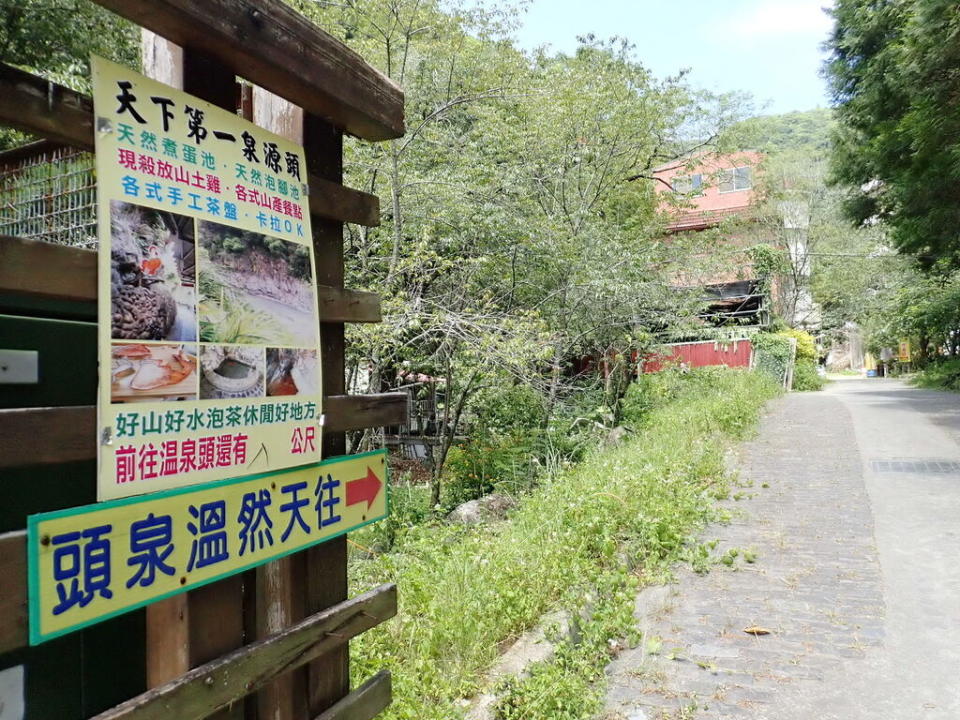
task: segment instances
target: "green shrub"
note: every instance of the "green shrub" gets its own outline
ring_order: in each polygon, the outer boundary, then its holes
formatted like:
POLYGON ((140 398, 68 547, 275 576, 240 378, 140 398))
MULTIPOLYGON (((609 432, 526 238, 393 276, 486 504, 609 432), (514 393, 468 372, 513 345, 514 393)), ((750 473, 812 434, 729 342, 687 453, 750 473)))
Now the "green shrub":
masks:
POLYGON ((815 339, 811 334, 803 330, 794 328, 789 328, 776 333, 779 335, 797 340, 796 349, 796 361, 799 362, 806 360, 816 363, 818 356, 815 339))
POLYGON ((701 392, 713 389, 726 381, 729 370, 721 365, 694 369, 686 369, 678 367, 669 367, 659 372, 641 375, 628 389, 623 402, 623 420, 634 426, 643 423, 650 413, 680 399, 692 397, 701 392))
POLYGON ((505 435, 521 430, 529 430, 539 427, 544 417, 545 407, 543 396, 531 387, 524 385, 514 385, 504 388, 498 387, 486 388, 478 392, 471 401, 471 410, 476 416, 476 424, 481 431, 491 434, 505 435))
POLYGON ((540 439, 544 432, 541 427, 545 409, 542 396, 532 388, 521 385, 513 385, 505 388, 498 386, 484 389, 477 393, 471 401, 470 411, 472 418, 469 440, 450 449, 444 469, 442 506, 448 510, 464 502, 478 498, 497 489, 515 492, 529 488, 537 475, 540 439))
POLYGON ((689 372, 676 367, 669 367, 659 372, 641 375, 628 388, 623 400, 622 409, 623 420, 631 425, 635 425, 642 422, 651 412, 673 400, 685 382, 693 382, 694 378, 689 372))
POLYGON ((493 491, 496 487, 515 492, 530 487, 535 475, 534 431, 526 431, 521 429, 505 436, 484 433, 474 437, 465 443, 450 449, 444 470, 443 503, 445 508, 450 509, 464 502, 478 498, 493 491))
POLYGON ((793 353, 789 337, 778 333, 757 333, 751 337, 754 355, 753 365, 756 370, 766 374, 782 385, 785 381, 793 353))
POLYGON ((950 359, 933 363, 914 375, 910 382, 919 387, 960 391, 960 359, 950 359))
POLYGON ((402 541, 405 534, 413 528, 419 527, 433 517, 433 510, 430 506, 430 490, 428 486, 411 484, 407 478, 401 478, 397 481, 391 481, 389 490, 390 496, 390 512, 387 518, 380 522, 368 527, 364 537, 364 547, 376 553, 389 552, 397 543, 402 541))
POLYGON ((814 391, 821 390, 825 384, 825 379, 818 374, 816 365, 812 360, 798 360, 794 370, 793 389, 799 391, 814 391))

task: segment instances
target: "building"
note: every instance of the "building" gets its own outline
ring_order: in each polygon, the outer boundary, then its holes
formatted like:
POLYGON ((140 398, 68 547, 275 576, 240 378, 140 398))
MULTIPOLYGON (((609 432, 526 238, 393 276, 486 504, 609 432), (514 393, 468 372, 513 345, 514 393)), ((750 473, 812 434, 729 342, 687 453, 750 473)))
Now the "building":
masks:
POLYGON ((678 287, 703 289, 705 298, 710 301, 703 318, 715 324, 765 325, 769 317, 765 279, 758 276, 748 249, 759 242, 763 228, 754 222, 760 199, 757 186, 763 155, 753 150, 724 154, 706 152, 680 159, 656 168, 653 175, 661 209, 668 213, 667 234, 696 233, 715 229, 723 235, 714 242, 704 242, 704 251, 695 255, 698 261, 677 275, 675 282, 678 287))

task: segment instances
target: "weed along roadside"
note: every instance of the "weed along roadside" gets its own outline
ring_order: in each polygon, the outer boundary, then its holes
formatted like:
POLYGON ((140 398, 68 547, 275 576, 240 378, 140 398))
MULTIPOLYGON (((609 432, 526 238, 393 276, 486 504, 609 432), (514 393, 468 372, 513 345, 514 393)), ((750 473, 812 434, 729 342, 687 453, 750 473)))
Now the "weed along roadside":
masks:
MULTIPOLYGON (((449 719, 463 715, 468 697, 493 690, 499 698, 494 711, 497 718, 583 718, 600 707, 602 670, 618 649, 632 642, 632 606, 639 587, 666 579, 674 562, 697 560, 691 535, 707 521, 719 517, 713 501, 726 493, 725 451, 753 429, 764 403, 781 391, 765 376, 757 373, 711 368, 684 373, 672 371, 646 377, 629 389, 623 413, 633 431, 620 446, 590 451, 577 465, 545 478, 523 497, 505 522, 465 527, 436 520, 413 526, 399 536, 389 553, 356 553, 350 566, 358 591, 391 580, 403 585, 398 619, 364 635, 351 651, 352 671, 359 680, 384 667, 394 670, 394 702, 384 717, 449 719), (574 626, 549 660, 534 666, 524 677, 491 684, 485 675, 503 648, 552 610, 567 610, 574 626)), ((374 528, 353 535, 357 547, 375 544, 374 528)))

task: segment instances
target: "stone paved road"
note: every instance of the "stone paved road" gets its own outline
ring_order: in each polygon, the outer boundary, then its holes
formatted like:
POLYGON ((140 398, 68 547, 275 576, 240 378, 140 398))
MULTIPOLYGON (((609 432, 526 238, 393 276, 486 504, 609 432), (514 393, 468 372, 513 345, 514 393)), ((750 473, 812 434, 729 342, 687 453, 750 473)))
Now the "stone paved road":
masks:
POLYGON ((624 653, 610 666, 606 718, 631 720, 744 718, 765 720, 960 720, 960 395, 916 390, 894 380, 848 380, 835 382, 822 393, 791 394, 775 402, 762 423, 760 435, 741 450, 740 477, 748 497, 731 504, 733 523, 708 529, 703 540, 718 539, 717 553, 734 548, 741 550, 733 569, 720 565, 705 576, 682 570, 673 586, 645 591, 638 600, 638 617, 648 641, 624 653), (766 636, 752 636, 742 631, 755 624, 772 631, 766 636), (756 554, 755 563, 743 563, 744 549, 756 554))

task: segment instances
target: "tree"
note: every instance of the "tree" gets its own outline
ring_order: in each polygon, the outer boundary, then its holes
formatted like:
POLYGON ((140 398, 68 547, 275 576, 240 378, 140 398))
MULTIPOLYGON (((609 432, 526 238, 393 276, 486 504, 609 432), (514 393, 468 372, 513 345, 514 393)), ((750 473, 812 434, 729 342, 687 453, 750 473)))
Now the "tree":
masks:
POLYGON ((751 117, 731 128, 730 136, 740 148, 750 148, 773 154, 789 151, 800 151, 822 156, 829 152, 831 145, 831 134, 834 126, 833 113, 831 109, 816 109, 808 111, 801 111, 775 115, 751 117))
POLYGON ((558 403, 567 402, 578 386, 570 362, 578 355, 630 350, 654 328, 663 328, 688 314, 684 295, 669 289, 669 265, 679 251, 654 240, 660 229, 654 194, 647 184, 632 181, 689 146, 690 126, 723 123, 732 111, 704 112, 714 99, 692 93, 680 77, 658 81, 636 60, 629 45, 586 38, 574 55, 523 54, 506 38, 515 18, 512 7, 469 11, 439 0, 346 0, 341 3, 293 2, 327 29, 331 29, 405 88, 407 135, 379 146, 347 144, 347 181, 385 198, 380 228, 347 230, 350 284, 375 290, 383 297, 384 324, 349 328, 354 368, 367 367, 375 389, 389 389, 405 368, 442 379, 445 399, 431 438, 435 502, 445 459, 473 395, 488 388, 521 384, 543 395, 543 426, 549 425, 558 403))
POLYGON ((139 33, 133 24, 87 0, 0 0, 0 58, 6 63, 26 68, 43 76, 82 91, 88 91, 90 86, 89 61, 90 54, 94 53, 137 68, 139 61, 139 33))
POLYGON ((960 73, 960 15, 953 0, 838 0, 833 12, 836 23, 829 45, 832 54, 827 67, 838 118, 832 173, 834 181, 850 188, 845 211, 858 223, 881 220, 888 224, 893 242, 900 250, 917 254, 928 268, 941 256, 947 256, 954 267, 960 259, 960 129, 960 73))
MULTIPOLYGON (((20 67, 50 80, 82 92, 90 91, 90 54, 97 54, 130 67, 139 68, 139 32, 133 24, 87 0, 0 0, 0 61, 20 67)), ((4 128, 0 132, 0 149, 22 144, 30 138, 22 133, 4 128)))

